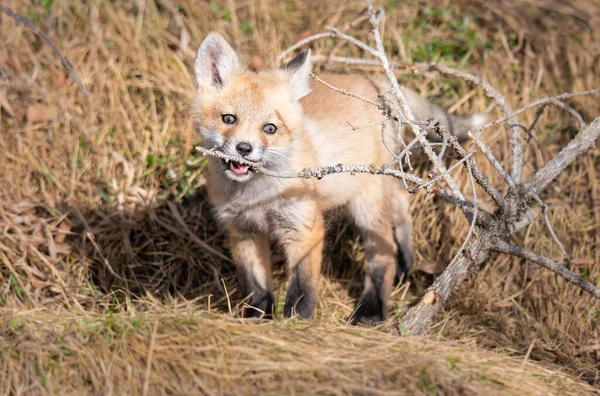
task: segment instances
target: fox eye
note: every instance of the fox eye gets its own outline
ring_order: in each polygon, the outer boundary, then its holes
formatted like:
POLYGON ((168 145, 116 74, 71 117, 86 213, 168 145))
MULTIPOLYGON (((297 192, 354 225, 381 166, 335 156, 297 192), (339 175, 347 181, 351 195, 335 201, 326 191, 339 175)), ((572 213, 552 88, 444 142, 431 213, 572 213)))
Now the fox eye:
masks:
POLYGON ((236 122, 236 118, 234 115, 228 114, 224 114, 226 115, 222 115, 222 119, 225 124, 233 124, 236 122))
POLYGON ((273 134, 277 131, 277 127, 275 125, 271 124, 267 124, 263 126, 263 131, 269 134, 273 134))

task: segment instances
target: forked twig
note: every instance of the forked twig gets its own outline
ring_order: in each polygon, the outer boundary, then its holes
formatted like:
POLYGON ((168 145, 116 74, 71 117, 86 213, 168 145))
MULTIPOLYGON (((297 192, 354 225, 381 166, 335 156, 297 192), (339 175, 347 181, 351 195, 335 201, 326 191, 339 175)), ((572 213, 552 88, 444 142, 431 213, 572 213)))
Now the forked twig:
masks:
POLYGON ((197 145, 196 150, 203 155, 215 157, 248 165, 255 171, 271 177, 289 179, 296 178, 311 179, 313 178, 320 179, 328 175, 343 173, 348 173, 352 174, 365 173, 376 175, 383 175, 392 176, 400 179, 405 178, 412 182, 420 184, 424 182, 421 178, 411 174, 405 173, 395 169, 391 169, 378 166, 366 165, 346 165, 340 164, 328 166, 305 168, 297 172, 276 172, 266 169, 259 163, 245 160, 241 157, 228 155, 214 149, 207 149, 197 145))
POLYGON ((449 168, 444 172, 435 177, 431 180, 423 184, 414 187, 408 192, 414 193, 423 188, 430 188, 431 185, 435 183, 449 174, 455 169, 471 158, 476 152, 472 151, 458 161, 449 168))
MULTIPOLYGON (((419 184, 424 183, 424 180, 412 174, 396 170, 383 167, 367 165, 344 165, 340 164, 336 165, 320 167, 306 168, 298 172, 276 172, 266 169, 259 163, 245 160, 241 157, 227 155, 215 149, 210 149, 200 146, 194 148, 202 155, 223 159, 227 161, 233 161, 251 166, 253 170, 260 173, 271 177, 293 179, 291 178, 316 179, 320 179, 328 175, 343 173, 356 174, 363 173, 377 175, 384 175, 407 180, 419 184)), ((471 214, 474 210, 474 203, 459 199, 434 186, 430 191, 467 212, 471 214)))
POLYGON ((314 41, 318 40, 322 38, 331 37, 336 34, 332 32, 322 32, 305 38, 297 42, 280 53, 276 59, 277 62, 281 62, 288 54, 314 41))
POLYGON ((573 273, 563 266, 545 257, 541 256, 517 246, 515 246, 503 241, 499 241, 491 248, 495 251, 520 257, 550 270, 589 293, 596 298, 600 300, 600 289, 590 282, 581 276, 573 273))
POLYGON ((343 95, 353 97, 371 105, 379 109, 382 107, 382 103, 379 103, 372 100, 345 90, 346 89, 336 87, 326 82, 313 73, 310 73, 310 77, 314 80, 335 91, 343 95))
POLYGON ((593 90, 571 93, 565 93, 553 97, 543 98, 535 101, 527 105, 522 107, 509 115, 495 120, 480 126, 475 129, 475 135, 479 137, 482 131, 496 125, 509 120, 517 115, 535 107, 551 104, 566 110, 577 120, 581 128, 585 127, 586 123, 582 119, 581 115, 569 106, 560 101, 562 100, 574 97, 581 96, 600 94, 600 89, 591 89, 593 90))

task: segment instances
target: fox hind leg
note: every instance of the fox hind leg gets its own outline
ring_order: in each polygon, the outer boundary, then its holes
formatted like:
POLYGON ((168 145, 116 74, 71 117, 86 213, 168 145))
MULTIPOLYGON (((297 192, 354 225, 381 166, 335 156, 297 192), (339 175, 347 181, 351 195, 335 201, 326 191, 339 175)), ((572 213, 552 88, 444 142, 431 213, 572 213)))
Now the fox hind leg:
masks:
POLYGON ((412 234, 413 230, 412 223, 412 219, 410 211, 410 199, 409 195, 402 187, 399 183, 394 183, 391 199, 393 207, 393 213, 392 217, 394 237, 397 247, 397 269, 394 283, 397 284, 401 281, 406 281, 408 275, 413 265, 414 258, 413 253, 412 234))
POLYGON ((392 225, 392 206, 385 195, 386 188, 384 179, 382 178, 376 189, 369 189, 368 193, 359 194, 352 199, 349 205, 350 214, 354 219, 360 231, 367 261, 365 270, 366 274, 364 291, 350 319, 352 323, 374 324, 386 320, 388 300, 396 273, 397 250, 392 225))

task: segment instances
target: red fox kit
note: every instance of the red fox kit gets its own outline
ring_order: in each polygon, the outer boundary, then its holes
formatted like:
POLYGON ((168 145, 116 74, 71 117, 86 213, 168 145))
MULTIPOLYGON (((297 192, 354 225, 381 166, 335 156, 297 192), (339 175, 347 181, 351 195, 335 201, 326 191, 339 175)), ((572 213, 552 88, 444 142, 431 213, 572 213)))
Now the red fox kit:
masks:
MULTIPOLYGON (((285 316, 312 317, 316 306, 325 230, 323 213, 337 207, 345 207, 361 233, 367 262, 365 288, 352 316, 352 322, 373 323, 386 319, 388 297, 396 276, 406 275, 412 266, 412 227, 408 196, 398 180, 381 176, 340 174, 328 176, 320 180, 273 178, 254 172, 249 165, 212 158, 208 171, 208 192, 218 220, 226 229, 233 258, 237 266, 241 289, 252 308, 246 309, 246 316, 272 316, 273 286, 269 242, 273 238, 283 247, 287 261, 288 284, 284 310, 285 316)), ((281 69, 256 72, 244 69, 234 51, 222 36, 212 31, 200 45, 194 67, 197 92, 193 107, 194 118, 205 147, 260 163, 264 168, 277 172, 299 171, 304 168, 340 164, 364 164, 383 165, 394 160, 382 141, 382 136, 389 147, 397 147, 397 129, 390 122, 354 131, 350 126, 381 120, 381 114, 369 104, 340 94, 320 84, 311 84, 310 51, 303 51, 281 69)), ((404 92, 417 119, 438 118, 456 134, 463 135, 480 121, 477 117, 448 116, 440 107, 429 102, 406 88, 404 92)), ((372 99, 388 89, 383 79, 370 78, 366 76, 325 74, 321 77, 329 83, 372 99)))

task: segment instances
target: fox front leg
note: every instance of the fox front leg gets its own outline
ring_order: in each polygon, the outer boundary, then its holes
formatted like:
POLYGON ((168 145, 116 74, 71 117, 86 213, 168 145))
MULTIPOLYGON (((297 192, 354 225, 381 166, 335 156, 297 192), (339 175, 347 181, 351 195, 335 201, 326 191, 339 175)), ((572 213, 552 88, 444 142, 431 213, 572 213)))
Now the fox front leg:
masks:
POLYGON ((268 236, 262 234, 248 233, 230 230, 228 234, 230 246, 233 258, 237 268, 239 283, 243 298, 248 298, 248 303, 249 307, 246 307, 243 314, 244 317, 259 317, 272 318, 274 301, 273 296, 273 286, 269 244, 268 236))
POLYGON ((302 221, 293 223, 288 219, 284 221, 283 231, 278 232, 279 240, 284 249, 287 260, 288 280, 287 292, 284 309, 284 316, 291 317, 297 315, 304 318, 309 318, 313 316, 318 299, 318 293, 324 238, 324 223, 322 215, 318 210, 310 208, 303 208, 307 210, 301 215, 302 221))

